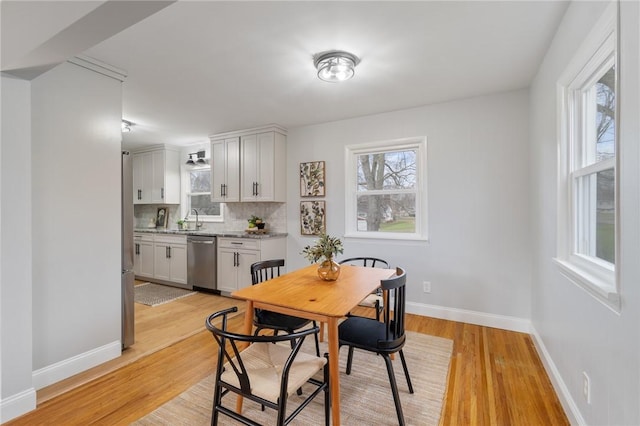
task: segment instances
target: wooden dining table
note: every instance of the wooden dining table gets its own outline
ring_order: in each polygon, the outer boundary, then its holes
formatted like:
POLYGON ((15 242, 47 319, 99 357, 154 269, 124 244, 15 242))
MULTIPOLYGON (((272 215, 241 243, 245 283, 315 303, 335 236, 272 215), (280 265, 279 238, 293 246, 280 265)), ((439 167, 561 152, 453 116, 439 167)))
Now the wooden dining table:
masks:
MULTIPOLYGON (((255 285, 237 290, 230 296, 247 301, 244 323, 244 334, 252 334, 254 309, 263 309, 325 323, 328 331, 328 344, 332 425, 340 425, 340 401, 338 321, 344 317, 368 295, 380 286, 380 281, 391 277, 396 270, 346 265, 341 265, 340 277, 335 281, 325 281, 319 278, 317 272, 317 265, 310 265, 255 285)), ((242 400, 238 399, 237 412, 242 410, 242 400)))

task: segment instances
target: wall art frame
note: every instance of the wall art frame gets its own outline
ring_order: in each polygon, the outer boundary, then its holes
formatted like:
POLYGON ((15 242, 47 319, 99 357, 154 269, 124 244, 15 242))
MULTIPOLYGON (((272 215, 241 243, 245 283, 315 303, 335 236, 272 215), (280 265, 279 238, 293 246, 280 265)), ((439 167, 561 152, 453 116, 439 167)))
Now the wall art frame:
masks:
POLYGON ((326 230, 326 206, 325 201, 300 201, 300 213, 301 235, 320 235, 326 230))
POLYGON ((161 207, 157 209, 156 222, 156 227, 160 228, 166 228, 168 224, 168 218, 169 214, 168 209, 167 207, 161 207))
POLYGON ((324 197, 325 195, 326 182, 325 169, 325 161, 315 161, 311 162, 306 162, 300 163, 300 197, 324 197))

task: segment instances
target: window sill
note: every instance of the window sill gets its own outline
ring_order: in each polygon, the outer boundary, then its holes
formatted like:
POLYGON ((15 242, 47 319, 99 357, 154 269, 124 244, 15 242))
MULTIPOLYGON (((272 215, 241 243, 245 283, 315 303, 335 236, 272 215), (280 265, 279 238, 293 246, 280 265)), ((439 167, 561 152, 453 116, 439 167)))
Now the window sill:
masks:
MULTIPOLYGON (((211 217, 199 217, 197 221, 202 222, 212 223, 214 222, 219 223, 223 223, 224 219, 223 218, 211 217)), ((196 222, 196 218, 191 216, 187 218, 186 222, 190 223, 194 223, 196 222)))
POLYGON ((615 287, 615 285, 604 280, 567 261, 553 257, 553 262, 557 265, 562 275, 574 284, 583 289, 597 300, 616 313, 620 313, 621 309, 620 296, 615 287))
POLYGON ((344 236, 345 238, 369 240, 404 241, 427 242, 429 238, 414 234, 410 235, 397 234, 373 233, 364 234, 362 233, 348 232, 344 236))

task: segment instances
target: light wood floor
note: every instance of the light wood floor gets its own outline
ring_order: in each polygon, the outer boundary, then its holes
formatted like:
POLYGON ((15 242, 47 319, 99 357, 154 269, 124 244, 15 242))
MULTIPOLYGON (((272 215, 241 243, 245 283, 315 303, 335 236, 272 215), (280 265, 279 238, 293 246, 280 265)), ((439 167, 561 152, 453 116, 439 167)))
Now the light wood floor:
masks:
MULTIPOLYGON (((203 330, 204 319, 209 314, 225 307, 236 305, 243 311, 243 304, 228 298, 200 294, 152 308, 136 304, 136 343, 118 359, 38 392, 38 408, 6 425, 85 425, 89 424, 112 425, 126 425, 154 410, 213 372, 216 346, 210 334, 203 330)), ((529 335, 467 324, 412 315, 408 315, 406 327, 410 330, 452 339, 454 344, 447 391, 441 424, 448 425, 569 425, 568 421, 549 381, 529 335)), ((243 317, 241 312, 229 322, 232 329, 241 330, 243 317)), ((357 314, 366 314, 367 310, 363 308, 357 314)))

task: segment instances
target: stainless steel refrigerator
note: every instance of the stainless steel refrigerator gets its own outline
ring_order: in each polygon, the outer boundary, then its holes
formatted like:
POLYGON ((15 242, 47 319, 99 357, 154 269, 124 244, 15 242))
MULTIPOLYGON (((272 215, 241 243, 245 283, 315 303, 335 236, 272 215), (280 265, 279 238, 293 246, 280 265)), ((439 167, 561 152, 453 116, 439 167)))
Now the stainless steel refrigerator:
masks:
POLYGON ((134 279, 133 260, 134 256, 133 251, 133 194, 133 172, 131 154, 127 151, 122 151, 122 220, 122 275, 121 279, 122 293, 122 335, 121 339, 123 349, 128 347, 134 343, 134 279))

